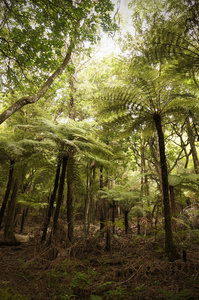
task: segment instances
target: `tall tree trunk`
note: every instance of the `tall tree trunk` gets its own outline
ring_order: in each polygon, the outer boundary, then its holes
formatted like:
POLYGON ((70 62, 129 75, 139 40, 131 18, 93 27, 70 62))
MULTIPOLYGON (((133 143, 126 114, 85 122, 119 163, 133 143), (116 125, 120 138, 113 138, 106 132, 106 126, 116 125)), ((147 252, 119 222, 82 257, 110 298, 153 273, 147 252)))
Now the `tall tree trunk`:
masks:
MULTIPOLYGON (((141 141, 141 174, 143 174, 143 176, 141 178, 141 197, 147 197, 147 206, 150 208, 149 191, 148 175, 147 177, 146 172, 146 160, 145 156, 146 148, 146 143, 144 139, 142 143, 142 138, 141 141)), ((152 227, 152 219, 150 209, 147 211, 147 219, 149 222, 152 227)))
POLYGON ((9 176, 7 184, 6 190, 0 212, 0 228, 1 230, 1 226, 4 214, 7 204, 10 193, 11 189, 12 191, 13 179, 14 165, 15 161, 14 160, 10 160, 10 165, 9 176))
POLYGON ((112 210, 112 229, 114 235, 115 233, 115 215, 116 205, 114 200, 113 199, 112 210))
POLYGON ((53 220, 53 226, 52 230, 54 236, 55 233, 57 228, 57 225, 59 214, 60 209, 62 201, 63 193, 64 189, 65 177, 67 164, 68 160, 68 156, 63 156, 62 163, 62 168, 60 178, 58 194, 56 206, 55 212, 53 220))
POLYGON ((71 89, 70 102, 69 118, 73 119, 74 121, 75 119, 75 96, 76 90, 75 86, 76 78, 76 71, 73 75, 72 73, 69 83, 71 89))
MULTIPOLYGON (((176 212, 176 203, 175 194, 175 190, 174 186, 170 185, 169 186, 170 202, 171 212, 171 216, 175 216, 176 212)), ((176 222, 173 218, 172 220, 172 226, 173 230, 176 230, 176 222)))
POLYGON ((162 175, 161 168, 158 156, 159 152, 157 148, 156 149, 156 145, 158 145, 158 138, 156 133, 153 138, 152 136, 149 140, 149 143, 151 154, 155 161, 155 168, 159 178, 159 183, 157 180, 158 189, 159 187, 161 197, 162 211, 162 217, 164 214, 164 200, 163 190, 162 175))
POLYGON ((129 224, 128 219, 129 211, 128 210, 126 211, 125 209, 124 214, 124 219, 125 231, 126 235, 128 232, 129 224))
POLYGON ((20 233, 20 235, 23 231, 25 220, 28 214, 29 208, 28 206, 27 208, 23 209, 23 211, 21 221, 20 233))
MULTIPOLYGON (((73 242, 74 234, 74 229, 73 210, 73 172, 74 158, 72 155, 69 159, 69 164, 67 172, 67 213, 68 233, 68 237, 70 242, 73 242)), ((75 116, 76 106, 75 100, 76 87, 75 89, 76 74, 77 70, 75 70, 74 74, 71 75, 69 84, 71 89, 70 100, 69 118, 73 120, 75 120, 75 116)))
MULTIPOLYGON (((104 203, 103 199, 100 199, 100 230, 102 230, 104 228, 105 224, 105 220, 104 207, 104 203)), ((100 166, 100 189, 103 189, 103 184, 104 186, 103 179, 103 166, 100 166)))
POLYGON ((54 203, 56 198, 56 195, 58 187, 60 174, 61 164, 61 160, 59 157, 58 160, 57 166, 55 179, 54 184, 53 192, 51 196, 48 210, 45 221, 44 222, 43 231, 42 235, 41 242, 44 242, 46 238, 47 231, 50 221, 53 211, 54 207, 54 203))
POLYGON ((199 162, 196 148, 195 143, 195 139, 192 128, 190 123, 189 116, 186 119, 186 125, 187 133, 191 149, 192 156, 194 165, 195 173, 198 174, 199 174, 199 162))
POLYGON ((169 186, 170 197, 171 209, 171 215, 174 216, 176 212, 176 203, 175 194, 175 190, 174 186, 170 185, 169 186))
POLYGON ((94 195, 93 186, 95 185, 96 173, 96 169, 94 161, 91 169, 91 176, 90 189, 91 193, 90 198, 91 196, 90 214, 91 221, 94 225, 95 221, 96 213, 95 205, 95 201, 93 195, 94 195))
POLYGON ((86 237, 88 235, 89 231, 89 219, 90 203, 90 199, 89 182, 89 166, 87 162, 87 169, 86 186, 86 195, 85 199, 84 216, 84 236, 86 237))
POLYGON ((17 202, 18 193, 19 189, 19 183, 18 179, 15 179, 15 181, 11 197, 8 207, 8 211, 5 223, 4 236, 5 243, 9 245, 17 245, 18 243, 14 234, 13 228, 14 230, 15 213, 17 202))
POLYGON ((160 161, 162 178, 163 198, 164 209, 165 225, 165 251, 170 261, 174 261, 175 259, 179 258, 176 248, 173 241, 173 236, 172 232, 171 219, 170 207, 169 198, 169 190, 168 177, 167 164, 165 150, 165 144, 163 130, 162 131, 161 116, 158 114, 154 114, 154 120, 158 136, 159 142, 159 147, 160 161))
POLYGON ((68 237, 71 243, 72 241, 73 243, 74 233, 73 214, 73 173, 74 157, 70 157, 67 172, 67 214, 68 232, 68 237))

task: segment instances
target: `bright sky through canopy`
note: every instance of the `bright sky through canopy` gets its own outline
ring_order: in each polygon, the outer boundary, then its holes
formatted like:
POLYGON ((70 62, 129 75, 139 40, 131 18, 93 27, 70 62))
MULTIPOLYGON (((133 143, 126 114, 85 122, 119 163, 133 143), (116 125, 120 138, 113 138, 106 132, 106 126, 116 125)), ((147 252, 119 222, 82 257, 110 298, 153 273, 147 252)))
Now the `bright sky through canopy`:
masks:
MULTIPOLYGON (((115 6, 114 15, 117 11, 119 9, 118 13, 121 14, 121 19, 120 28, 119 30, 120 34, 124 36, 127 31, 132 34, 134 34, 134 29, 131 22, 131 9, 128 8, 128 5, 129 1, 127 0, 112 0, 115 6)), ((117 37, 118 39, 119 34, 117 33, 112 37, 109 36, 104 33, 101 41, 101 45, 99 53, 99 56, 102 57, 108 55, 112 53, 114 54, 118 54, 122 51, 121 50, 116 41, 117 37)))

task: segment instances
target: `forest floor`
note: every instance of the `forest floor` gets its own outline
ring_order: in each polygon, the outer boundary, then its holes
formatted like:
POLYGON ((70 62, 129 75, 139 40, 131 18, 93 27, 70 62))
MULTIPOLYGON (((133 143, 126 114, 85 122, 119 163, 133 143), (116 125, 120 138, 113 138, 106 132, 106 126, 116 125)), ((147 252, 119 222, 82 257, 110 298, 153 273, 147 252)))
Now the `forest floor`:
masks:
POLYGON ((39 245, 34 239, 16 246, 0 246, 0 300, 25 299, 29 300, 78 299, 92 300, 113 299, 147 299, 151 300, 156 299, 160 300, 163 299, 178 300, 183 299, 195 300, 199 299, 199 231, 179 233, 181 236, 181 242, 178 250, 186 249, 187 255, 187 261, 184 261, 181 254, 181 258, 173 262, 169 262, 164 256, 163 246, 164 242, 162 233, 155 239, 153 235, 138 235, 132 232, 126 235, 121 229, 117 234, 112 236, 111 251, 105 251, 105 238, 98 234, 94 234, 86 239, 78 238, 72 246, 64 246, 56 245, 43 249, 39 245), (188 243, 185 234, 189 236, 188 243))

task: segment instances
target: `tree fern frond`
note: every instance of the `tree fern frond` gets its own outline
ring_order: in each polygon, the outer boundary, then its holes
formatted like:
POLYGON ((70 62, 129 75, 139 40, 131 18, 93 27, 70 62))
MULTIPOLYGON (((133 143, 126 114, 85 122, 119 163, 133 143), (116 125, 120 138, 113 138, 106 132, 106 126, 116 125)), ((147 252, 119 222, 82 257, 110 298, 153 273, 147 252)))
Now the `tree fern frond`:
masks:
POLYGON ((111 161, 105 160, 107 159, 100 158, 100 157, 96 155, 97 156, 90 154, 92 153, 85 152, 84 155, 85 158, 90 160, 91 162, 94 161, 100 165, 106 166, 110 166, 111 165, 111 161))
POLYGON ((177 59, 179 64, 183 65, 183 69, 190 70, 194 67, 199 68, 199 49, 198 44, 191 41, 182 34, 175 31, 168 30, 166 27, 162 29, 158 29, 153 32, 153 39, 147 45, 146 49, 144 52, 149 62, 156 62, 158 61, 163 62, 163 60, 177 59))
POLYGON ((49 184, 50 182, 51 184, 54 173, 54 169, 51 168, 46 166, 45 169, 41 169, 37 170, 34 174, 33 183, 33 189, 37 188, 38 187, 42 187, 49 186, 49 184))

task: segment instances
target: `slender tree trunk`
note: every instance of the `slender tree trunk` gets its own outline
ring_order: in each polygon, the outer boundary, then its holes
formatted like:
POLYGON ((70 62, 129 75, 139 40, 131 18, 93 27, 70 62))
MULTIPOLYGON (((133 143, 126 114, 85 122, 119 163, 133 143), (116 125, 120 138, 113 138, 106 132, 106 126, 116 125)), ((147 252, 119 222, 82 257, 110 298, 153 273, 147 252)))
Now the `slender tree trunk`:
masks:
POLYGON ((70 80, 69 79, 69 83, 71 90, 70 101, 70 105, 69 118, 73 119, 74 121, 75 119, 75 96, 76 90, 75 86, 76 78, 76 73, 74 73, 73 75, 72 73, 70 80))
POLYGON ((66 170, 68 159, 68 157, 67 156, 63 156, 62 163, 62 168, 60 178, 58 194, 56 206, 56 208, 53 220, 53 226, 52 231, 54 236, 57 228, 57 226, 58 220, 60 208, 61 206, 63 194, 64 188, 65 178, 66 170))
MULTIPOLYGON (((104 228, 105 224, 104 208, 104 204, 103 206, 104 203, 103 199, 100 199, 100 231, 104 228)), ((103 189, 103 166, 101 166, 100 169, 100 189, 103 189)))
POLYGON ((90 213, 91 222, 94 224, 95 224, 96 210, 94 196, 93 186, 95 185, 96 173, 96 169, 95 165, 93 165, 91 171, 92 175, 91 173, 91 198, 90 213))
POLYGON ((154 137, 152 137, 150 138, 149 143, 151 154, 155 161, 155 168, 157 173, 159 177, 159 182, 157 182, 157 184, 159 188, 161 196, 162 212, 162 217, 164 214, 164 204, 163 197, 164 199, 163 190, 162 175, 160 163, 158 157, 159 152, 157 148, 156 149, 156 145, 158 145, 158 141, 157 134, 155 134, 154 137))
POLYGON ((29 208, 28 206, 27 208, 26 208, 23 210, 21 222, 20 233, 22 233, 24 226, 25 220, 28 214, 29 208))
POLYGON ((162 178, 163 198, 164 209, 165 225, 165 251, 170 261, 174 261, 175 259, 179 258, 173 240, 172 228, 171 223, 170 203, 169 202, 169 190, 168 177, 167 164, 165 150, 165 144, 163 130, 162 131, 161 116, 158 114, 154 114, 154 119, 157 132, 159 141, 159 147, 160 161, 162 178))
POLYGON ((74 161, 74 157, 70 157, 69 163, 67 171, 67 214, 68 232, 68 237, 71 243, 72 241, 73 243, 74 233, 74 228, 73 211, 73 173, 74 161))
POLYGON ((86 195, 85 199, 84 216, 84 236, 86 237, 88 235, 89 231, 89 219, 90 203, 90 199, 89 182, 89 166, 87 163, 87 170, 86 187, 86 195))
POLYGON ((93 195, 93 169, 94 167, 91 163, 90 170, 90 174, 89 189, 89 195, 90 201, 89 210, 88 223, 89 225, 88 228, 89 226, 88 230, 90 230, 90 224, 93 220, 94 213, 93 209, 94 211, 93 195))
POLYGON ((128 232, 129 224, 128 219, 129 211, 124 211, 124 217, 125 231, 126 235, 128 232))
MULTIPOLYGON (((175 190, 174 186, 170 185, 169 186, 170 202, 171 212, 171 216, 175 216, 176 212, 176 203, 175 194, 175 190)), ((173 218, 172 220, 172 226, 173 230, 176 230, 176 222, 173 218)))
POLYGON ((137 234, 140 235, 141 234, 140 229, 140 219, 141 218, 137 217, 137 234))
POLYGON ((10 193, 11 189, 12 191, 13 179, 14 165, 15 161, 14 160, 10 160, 10 165, 9 176, 7 184, 6 190, 0 212, 0 228, 1 230, 1 226, 3 219, 4 214, 7 204, 10 193))
POLYGON ((8 211, 5 223, 4 238, 6 244, 11 245, 16 245, 18 244, 13 230, 14 229, 15 213, 17 202, 18 193, 19 189, 19 183, 18 179, 15 179, 15 181, 11 197, 8 207, 8 211))
POLYGON ((192 156, 194 165, 195 173, 198 174, 199 174, 199 162, 196 148, 195 143, 195 139, 192 128, 190 122, 189 117, 187 117, 186 122, 187 133, 191 149, 192 156))
POLYGON ((170 185, 169 186, 170 197, 171 209, 171 215, 174 216, 176 212, 176 205, 175 194, 175 190, 174 186, 170 185))
POLYGON ((112 210, 112 227, 113 225, 112 229, 114 235, 115 233, 115 213, 116 207, 115 202, 113 199, 112 210))
POLYGON ((50 221, 51 217, 53 213, 55 198, 56 200, 56 195, 58 187, 60 174, 61 165, 61 161, 59 157, 58 160, 57 166, 55 179, 54 184, 53 192, 51 196, 48 210, 45 221, 44 222, 43 231, 42 235, 41 242, 44 242, 46 238, 47 231, 50 221))
POLYGON ((111 249, 111 231, 109 227, 107 225, 106 236, 106 245, 105 249, 106 251, 110 251, 111 249))

